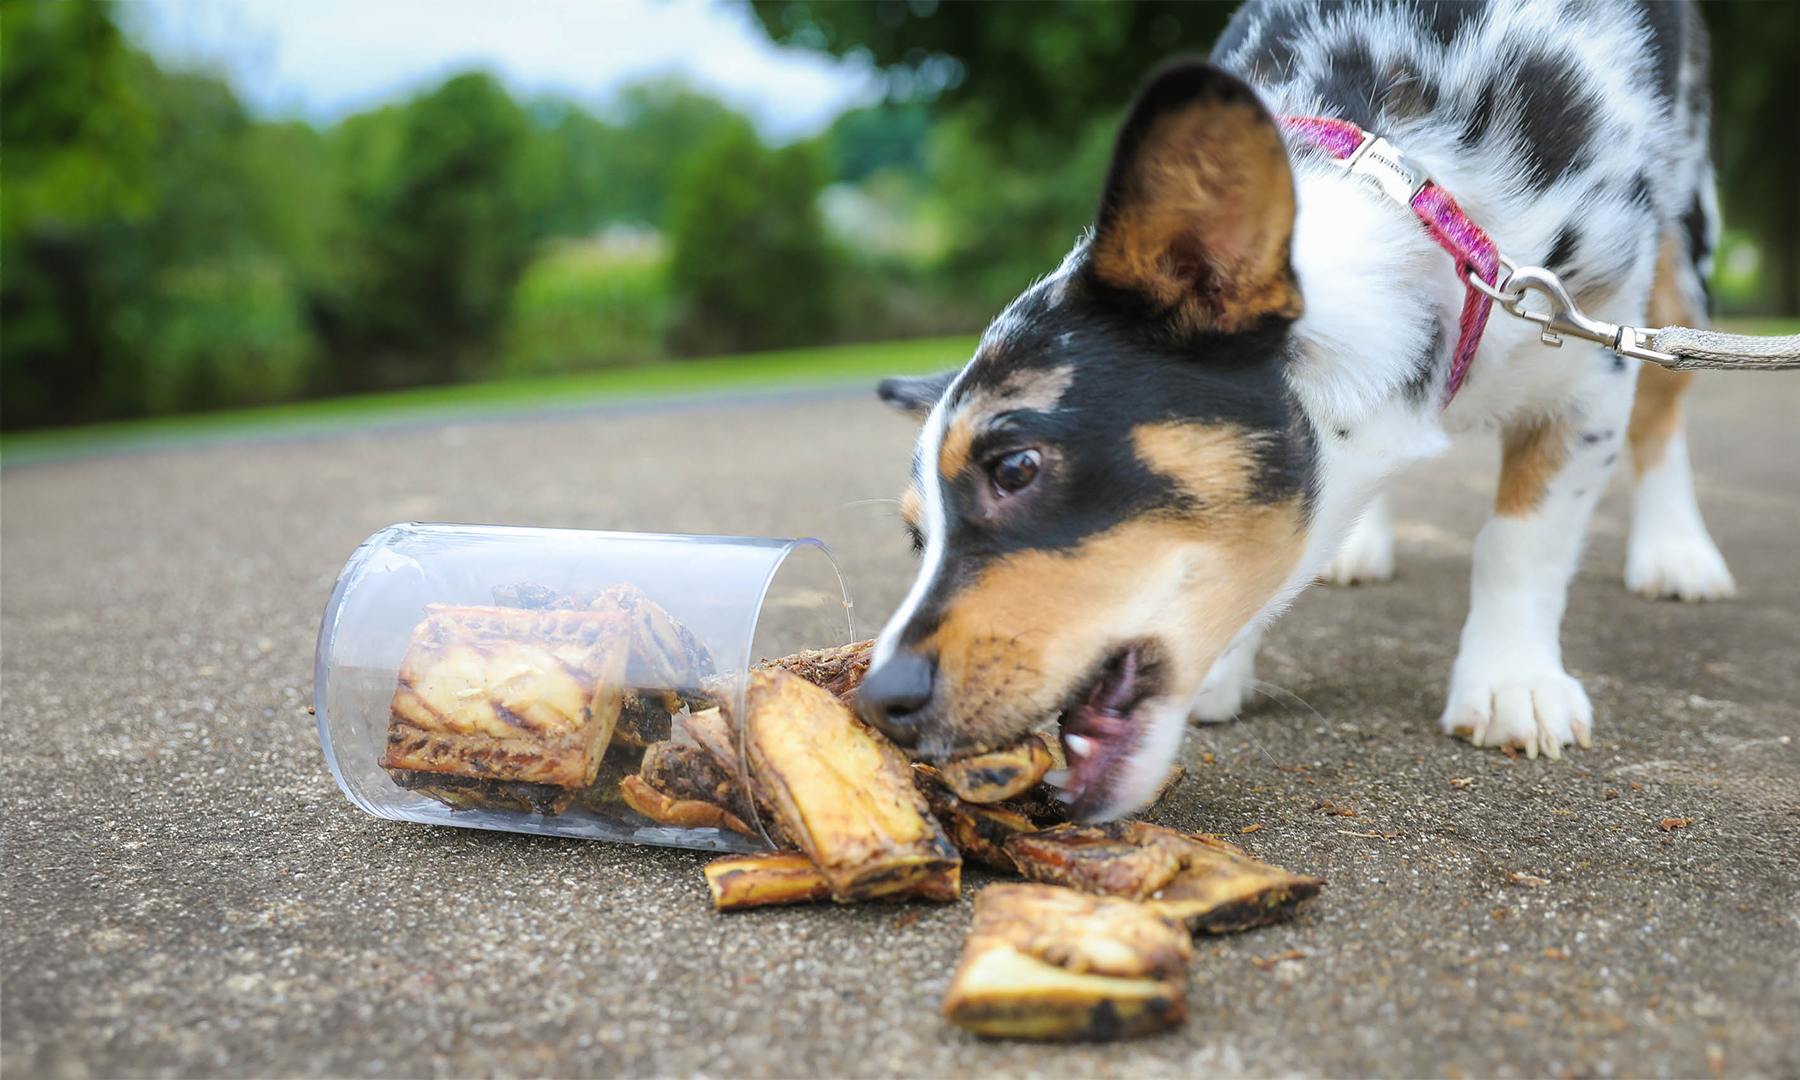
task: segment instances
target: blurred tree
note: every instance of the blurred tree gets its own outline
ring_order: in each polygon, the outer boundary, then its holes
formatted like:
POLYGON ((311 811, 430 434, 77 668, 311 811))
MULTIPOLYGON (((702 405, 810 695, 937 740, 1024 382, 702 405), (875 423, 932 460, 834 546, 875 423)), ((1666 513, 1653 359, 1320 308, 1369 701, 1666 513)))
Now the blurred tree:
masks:
POLYGON ((833 328, 833 261, 817 205, 824 172, 816 147, 803 143, 772 151, 765 148, 747 122, 736 120, 719 125, 709 139, 685 157, 677 174, 670 217, 671 254, 670 283, 681 308, 670 341, 675 351, 689 354, 779 347, 827 339, 833 328))
POLYGON ((9 428, 32 422, 64 421, 102 414, 123 395, 112 383, 109 359, 119 349, 108 317, 121 284, 102 275, 105 237, 148 213, 153 199, 149 163, 155 123, 137 82, 136 59, 120 34, 108 8, 99 4, 45 4, 7 0, 0 4, 0 274, 0 423, 9 428))
POLYGON ((632 221, 663 228, 669 225, 672 197, 684 158, 712 137, 722 125, 742 125, 743 119, 723 103, 698 91, 679 79, 670 78, 637 84, 625 88, 606 112, 621 134, 610 150, 609 198, 602 204, 605 219, 632 221))
POLYGON ((1110 3, 1058 0, 1027 4, 938 3, 934 0, 753 0, 750 6, 767 33, 779 43, 812 48, 843 56, 860 52, 886 73, 891 99, 937 101, 967 110, 981 137, 1009 151, 1026 150, 1037 135, 1079 138, 1095 116, 1123 108, 1145 71, 1174 52, 1207 50, 1231 16, 1233 5, 1162 0, 1110 3))
POLYGON ((266 142, 224 82, 206 76, 169 74, 124 43, 104 3, 7 4, 3 14, 3 82, 0 259, 4 310, 0 317, 0 420, 7 428, 268 400, 295 389, 312 351, 283 244, 305 237, 280 184, 303 185, 307 170, 293 151, 310 143, 296 132, 266 142))
POLYGON ((476 375, 491 356, 514 287, 531 253, 534 215, 524 169, 529 132, 524 112, 491 76, 462 74, 406 105, 356 117, 334 135, 347 189, 345 231, 335 247, 336 278, 317 284, 311 310, 329 350, 322 375, 326 389, 345 390, 446 381, 476 375))
POLYGON ((1772 314, 1800 317, 1800 179, 1800 83, 1795 80, 1794 65, 1800 54, 1800 3, 1715 2, 1700 4, 1712 34, 1716 162, 1726 223, 1755 235, 1761 256, 1761 309, 1772 314))
POLYGON ((821 138, 830 162, 832 176, 838 182, 857 183, 880 171, 889 169, 907 172, 922 172, 926 162, 926 152, 933 119, 928 109, 919 103, 897 104, 885 102, 874 106, 846 111, 836 119, 821 138))

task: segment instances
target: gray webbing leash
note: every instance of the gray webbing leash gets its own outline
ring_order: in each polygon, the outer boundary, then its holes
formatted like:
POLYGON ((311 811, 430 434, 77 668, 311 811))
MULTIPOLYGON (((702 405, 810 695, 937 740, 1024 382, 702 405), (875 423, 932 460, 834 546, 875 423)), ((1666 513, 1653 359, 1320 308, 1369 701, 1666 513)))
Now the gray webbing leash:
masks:
POLYGON ((1650 362, 1672 370, 1716 369, 1733 370, 1763 370, 1800 369, 1800 335, 1762 337, 1675 326, 1658 329, 1613 324, 1592 318, 1580 310, 1557 275, 1543 267, 1520 266, 1501 256, 1507 275, 1495 288, 1471 273, 1466 280, 1514 316, 1540 324, 1540 339, 1547 345, 1561 346, 1564 335, 1599 343, 1619 355, 1650 362), (1549 300, 1549 312, 1532 311, 1523 304, 1528 292, 1543 293, 1549 300))

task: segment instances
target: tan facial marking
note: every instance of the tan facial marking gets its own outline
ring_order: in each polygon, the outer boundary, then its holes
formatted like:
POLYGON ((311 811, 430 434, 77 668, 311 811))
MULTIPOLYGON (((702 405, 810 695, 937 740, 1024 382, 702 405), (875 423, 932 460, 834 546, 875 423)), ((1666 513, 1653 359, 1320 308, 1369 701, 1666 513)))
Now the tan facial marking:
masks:
POLYGON ((910 482, 899 498, 899 512, 904 523, 910 528, 922 531, 922 501, 917 485, 910 482))
POLYGON ((1260 110, 1243 103, 1202 102, 1166 115, 1153 122, 1114 214, 1094 241, 1094 267, 1103 280, 1144 293, 1159 305, 1173 309, 1186 328, 1231 332, 1272 313, 1297 318, 1303 305, 1287 261, 1295 207, 1292 179, 1279 133, 1260 110))
POLYGON ((959 475, 967 465, 975 433, 974 416, 965 409, 961 409, 947 423, 939 448, 938 472, 941 478, 948 481, 959 475))
POLYGON ((1190 495, 1204 503, 1240 501, 1248 498, 1255 466, 1250 444, 1242 429, 1235 426, 1167 423, 1140 426, 1133 433, 1139 458, 1152 469, 1180 482, 1190 495))
MULTIPOLYGON (((1679 430, 1681 419, 1681 399, 1694 377, 1695 372, 1674 372, 1646 362, 1640 368, 1627 435, 1631 449, 1634 479, 1660 463, 1672 436, 1679 430)), ((1646 321, 1653 327, 1672 325, 1705 326, 1705 314, 1685 298, 1680 286, 1681 241, 1671 234, 1661 244, 1646 321)))
POLYGON ((997 388, 972 390, 957 406, 956 411, 947 424, 940 447, 938 467, 940 476, 947 480, 954 478, 969 464, 969 454, 974 438, 992 417, 1013 410, 1049 411, 1054 409, 1073 380, 1073 365, 1063 365, 1052 369, 1021 369, 1010 374, 997 388))
POLYGON ((1509 427, 1503 436, 1501 469, 1495 501, 1495 513, 1501 516, 1526 517, 1535 511, 1549 482, 1568 460, 1570 433, 1566 422, 1560 418, 1532 420, 1509 427))

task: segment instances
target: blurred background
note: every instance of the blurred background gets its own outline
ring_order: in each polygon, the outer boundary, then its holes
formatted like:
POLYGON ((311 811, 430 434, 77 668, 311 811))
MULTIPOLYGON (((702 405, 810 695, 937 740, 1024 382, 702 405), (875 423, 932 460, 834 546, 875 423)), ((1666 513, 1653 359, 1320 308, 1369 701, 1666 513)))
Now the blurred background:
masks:
MULTIPOLYGON (((1114 124, 1143 71, 1171 52, 1206 50, 1233 10, 1227 3, 1000 3, 621 0, 614 2, 141 0, 133 3, 0 1, 0 428, 10 431, 450 384, 495 384, 657 364, 678 381, 694 357, 974 332, 1031 278, 1051 268, 1090 218, 1114 124)), ((1713 290, 1727 316, 1800 317, 1799 3, 1704 3, 1713 36, 1715 135, 1727 227, 1713 290)))

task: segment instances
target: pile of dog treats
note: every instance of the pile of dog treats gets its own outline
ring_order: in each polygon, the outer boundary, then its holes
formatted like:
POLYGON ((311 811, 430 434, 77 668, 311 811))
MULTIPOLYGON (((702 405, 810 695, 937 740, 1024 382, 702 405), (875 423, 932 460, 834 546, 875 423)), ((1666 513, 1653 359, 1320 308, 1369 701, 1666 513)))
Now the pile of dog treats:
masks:
POLYGON ((639 793, 632 803, 694 820, 723 812, 739 824, 751 814, 783 850, 717 859, 704 869, 718 911, 823 900, 958 899, 963 858, 1022 875, 1029 882, 992 884, 976 895, 973 924, 943 1006, 949 1022, 984 1035, 1044 1039, 1111 1039, 1156 1031, 1182 1023, 1193 933, 1225 933, 1276 921, 1319 892, 1324 881, 1268 865, 1226 841, 1131 820, 1087 827, 1069 822, 1042 778, 1057 764, 1057 746, 1038 734, 1015 746, 946 762, 942 767, 911 763, 902 751, 855 718, 847 703, 867 663, 868 642, 839 649, 813 651, 763 664, 749 679, 742 729, 745 773, 728 735, 733 726, 717 712, 687 723, 692 746, 647 752, 638 786, 664 801, 639 793))

